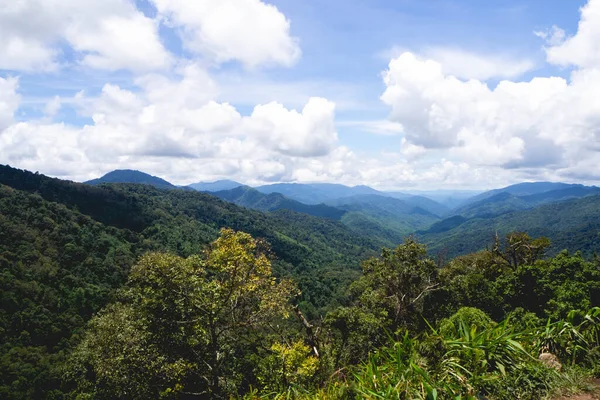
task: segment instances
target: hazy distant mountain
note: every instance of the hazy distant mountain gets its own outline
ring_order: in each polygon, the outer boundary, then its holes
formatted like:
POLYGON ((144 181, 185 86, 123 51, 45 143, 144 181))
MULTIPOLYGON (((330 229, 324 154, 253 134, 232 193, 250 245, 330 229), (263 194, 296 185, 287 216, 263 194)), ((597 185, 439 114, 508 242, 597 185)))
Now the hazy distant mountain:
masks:
POLYGON ((582 186, 582 185, 569 184, 565 183, 541 182, 531 182, 529 183, 522 183, 513 185, 503 188, 491 190, 469 198, 466 204, 474 203, 494 196, 500 193, 509 193, 518 196, 530 195, 552 191, 565 189, 573 187, 582 186))
POLYGON ((441 217, 449 213, 451 208, 443 204, 429 198, 425 196, 417 195, 407 193, 397 192, 380 192, 381 197, 382 196, 390 197, 402 200, 407 203, 413 206, 421 208, 431 213, 441 217))
MULTIPOLYGON (((504 214, 510 212, 534 208, 540 205, 600 194, 600 188, 596 187, 588 187, 581 185, 567 185, 566 187, 561 185, 562 189, 546 191, 532 194, 522 195, 517 195, 507 191, 502 191, 478 201, 463 206, 453 211, 453 215, 460 215, 467 218, 472 218, 476 217, 489 218, 504 214)), ((517 190, 516 193, 528 193, 530 190, 517 190)))
POLYGON ((290 199, 279 193, 264 194, 253 188, 246 186, 240 186, 233 189, 214 192, 210 194, 243 207, 264 211, 273 211, 283 209, 290 210, 315 216, 328 218, 338 220, 345 214, 344 210, 322 204, 313 205, 309 205, 290 199))
POLYGON ((432 190, 426 191, 408 190, 401 194, 405 195, 407 194, 425 197, 451 209, 458 207, 466 203, 471 198, 482 193, 482 191, 470 190, 432 190))
POLYGON ((441 219, 440 217, 418 206, 407 201, 385 196, 368 194, 346 197, 330 201, 329 204, 347 211, 341 222, 357 231, 382 240, 386 240, 394 245, 399 243, 408 235, 418 230, 425 229, 441 219))
POLYGON ((289 198, 308 204, 330 203, 340 199, 364 195, 376 195, 384 197, 400 199, 415 207, 420 207, 429 212, 440 216, 445 215, 449 210, 449 208, 426 197, 396 192, 383 192, 364 185, 351 187, 339 184, 303 184, 294 183, 290 184, 276 184, 257 187, 256 189, 264 193, 280 193, 289 198))
POLYGON ((110 172, 100 178, 94 179, 83 183, 92 185, 96 185, 104 183, 131 183, 151 185, 158 188, 169 189, 174 189, 178 187, 163 179, 137 170, 117 170, 110 172))
POLYGON ((380 192, 367 186, 360 186, 350 187, 339 184, 328 184, 324 183, 312 184, 284 183, 256 187, 257 190, 263 193, 281 193, 287 197, 301 202, 307 204, 318 204, 344 197, 361 194, 376 194, 380 192))
POLYGON ((244 185, 240 183, 230 180, 219 180, 212 182, 200 182, 188 185, 190 187, 196 190, 201 191, 210 192, 214 192, 233 189, 244 185))

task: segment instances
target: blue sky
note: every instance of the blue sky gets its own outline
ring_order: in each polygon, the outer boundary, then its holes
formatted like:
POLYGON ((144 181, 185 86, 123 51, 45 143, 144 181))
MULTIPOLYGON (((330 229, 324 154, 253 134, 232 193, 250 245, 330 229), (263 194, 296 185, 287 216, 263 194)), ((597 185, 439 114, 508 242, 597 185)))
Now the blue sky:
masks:
POLYGON ((600 0, 522 1, 420 0, 211 0, 200 3, 190 0, 107 0, 101 4, 88 0, 26 0, 0 6, 0 162, 68 179, 87 180, 117 168, 135 168, 181 183, 230 178, 253 184, 273 182, 333 182, 369 185, 384 189, 491 188, 521 181, 546 180, 599 184, 600 108, 592 93, 600 89, 600 0))

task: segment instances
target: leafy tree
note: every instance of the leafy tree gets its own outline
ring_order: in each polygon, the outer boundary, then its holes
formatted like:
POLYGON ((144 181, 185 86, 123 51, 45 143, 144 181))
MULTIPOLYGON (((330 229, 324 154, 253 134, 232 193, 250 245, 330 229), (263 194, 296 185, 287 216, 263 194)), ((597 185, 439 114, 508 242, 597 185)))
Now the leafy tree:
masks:
POLYGON ((80 370, 93 377, 91 381, 84 379, 80 382, 80 388, 101 397, 111 398, 151 398, 180 392, 210 395, 213 399, 220 397, 227 386, 237 387, 241 381, 236 365, 240 353, 250 354, 265 338, 264 330, 274 319, 288 316, 288 301, 296 292, 291 280, 278 281, 272 276, 265 243, 254 239, 249 234, 223 229, 220 236, 204 254, 185 259, 169 254, 152 253, 142 257, 131 272, 127 288, 122 295, 122 301, 108 308, 91 322, 89 331, 76 353, 80 370))
POLYGON ((437 280, 438 270, 434 261, 427 256, 426 247, 410 237, 402 244, 393 250, 383 249, 381 256, 368 259, 362 265, 364 275, 359 280, 356 284, 354 290, 359 288, 365 291, 359 296, 359 302, 366 305, 371 305, 384 309, 393 329, 403 326, 408 326, 414 321, 414 317, 422 311, 424 299, 429 293, 438 289, 440 284, 437 280))
POLYGON ((511 267, 515 269, 521 265, 531 265, 544 257, 546 250, 550 247, 551 243, 549 239, 544 237, 533 239, 527 233, 521 232, 512 232, 507 235, 503 250, 498 235, 496 237, 492 253, 500 257, 511 267))
POLYGON ((394 250, 383 249, 380 257, 374 257, 362 262, 363 275, 350 287, 353 304, 349 307, 341 308, 330 313, 326 318, 327 327, 332 331, 333 343, 330 347, 330 356, 335 360, 334 367, 339 367, 339 362, 353 363, 363 359, 371 349, 386 342, 386 331, 393 333, 400 329, 416 329, 422 322, 421 316, 425 298, 440 287, 437 280, 438 270, 434 261, 427 256, 425 247, 410 237, 394 250))
POLYGON ((271 347, 272 354, 264 358, 260 363, 259 380, 265 390, 281 392, 285 391, 288 387, 293 386, 310 387, 314 379, 319 365, 319 361, 312 353, 311 348, 302 341, 299 340, 291 343, 274 343, 271 347))

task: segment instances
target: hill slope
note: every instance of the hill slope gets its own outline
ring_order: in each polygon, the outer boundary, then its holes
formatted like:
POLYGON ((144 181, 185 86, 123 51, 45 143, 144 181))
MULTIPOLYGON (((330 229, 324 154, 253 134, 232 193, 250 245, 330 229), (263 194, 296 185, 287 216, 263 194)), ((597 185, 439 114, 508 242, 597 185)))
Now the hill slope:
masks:
POLYGON ((501 235, 514 231, 525 231, 533 237, 544 236, 550 238, 553 244, 551 250, 554 254, 564 249, 571 251, 582 250, 587 256, 600 251, 600 195, 596 195, 542 205, 532 209, 511 212, 490 218, 474 218, 470 219, 460 216, 453 217, 433 225, 429 230, 418 233, 419 238, 429 246, 430 251, 435 252, 442 250, 447 251, 449 257, 464 254, 482 249, 489 245, 496 232, 501 235))
POLYGON ((256 187, 258 191, 268 194, 273 193, 280 193, 289 198, 306 204, 335 203, 338 199, 350 198, 354 196, 375 195, 399 199, 404 201, 414 206, 421 207, 429 212, 440 216, 446 214, 449 210, 449 208, 426 197, 396 192, 384 192, 376 190, 367 186, 357 186, 351 187, 338 184, 302 184, 295 183, 291 184, 278 184, 256 187))
POLYGON ((319 217, 330 218, 336 220, 341 219, 345 211, 329 206, 323 204, 309 205, 290 199, 279 193, 264 194, 253 188, 246 186, 242 186, 229 190, 221 191, 210 193, 223 200, 235 203, 240 206, 262 211, 274 211, 284 209, 319 217))
POLYGON ((276 259, 272 265, 278 276, 293 276, 302 291, 301 301, 320 309, 335 302, 352 280, 359 275, 359 261, 375 254, 382 243, 359 235, 338 222, 285 210, 267 214, 239 207, 210 195, 194 191, 166 190, 140 184, 109 184, 94 186, 59 180, 0 165, 0 397, 11 397, 19 393, 22 398, 43 398, 42 393, 49 393, 60 388, 64 351, 70 347, 71 339, 93 314, 103 307, 126 278, 130 267, 141 254, 148 251, 166 251, 185 256, 197 253, 218 236, 218 228, 225 227, 245 231, 270 242, 276 259), (27 381, 16 379, 27 375, 27 381))
POLYGON ((542 192, 528 195, 517 195, 506 192, 500 192, 492 196, 476 202, 466 205, 454 210, 453 214, 462 216, 468 218, 481 217, 488 218, 504 214, 510 212, 534 208, 540 205, 590 196, 600 194, 600 188, 596 187, 588 187, 580 185, 570 185, 566 188, 542 192))
POLYGON ((332 205, 347 212, 342 218, 342 222, 357 232, 360 232, 374 238, 387 241, 389 245, 394 246, 402 242, 405 236, 409 235, 418 230, 425 229, 441 219, 439 217, 406 201, 377 195, 356 195, 331 201, 327 204, 332 205))
POLYGON ((465 204, 471 204, 494 196, 501 193, 508 193, 517 196, 523 196, 530 195, 552 191, 566 189, 568 188, 583 185, 576 185, 564 183, 544 182, 527 182, 509 186, 504 188, 496 189, 484 192, 468 199, 465 204))

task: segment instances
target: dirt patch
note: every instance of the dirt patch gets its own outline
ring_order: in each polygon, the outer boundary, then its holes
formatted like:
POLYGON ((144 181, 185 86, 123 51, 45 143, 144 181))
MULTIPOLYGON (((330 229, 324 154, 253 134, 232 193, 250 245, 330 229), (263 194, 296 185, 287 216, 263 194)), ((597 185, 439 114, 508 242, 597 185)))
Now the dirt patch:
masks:
POLYGON ((552 400, 600 400, 600 397, 587 393, 585 394, 580 394, 567 397, 563 396, 564 397, 555 398, 552 400))
POLYGON ((563 396, 554 398, 551 400, 600 400, 600 379, 595 379, 592 383, 596 388, 596 390, 592 393, 583 393, 575 395, 569 396, 563 396))

